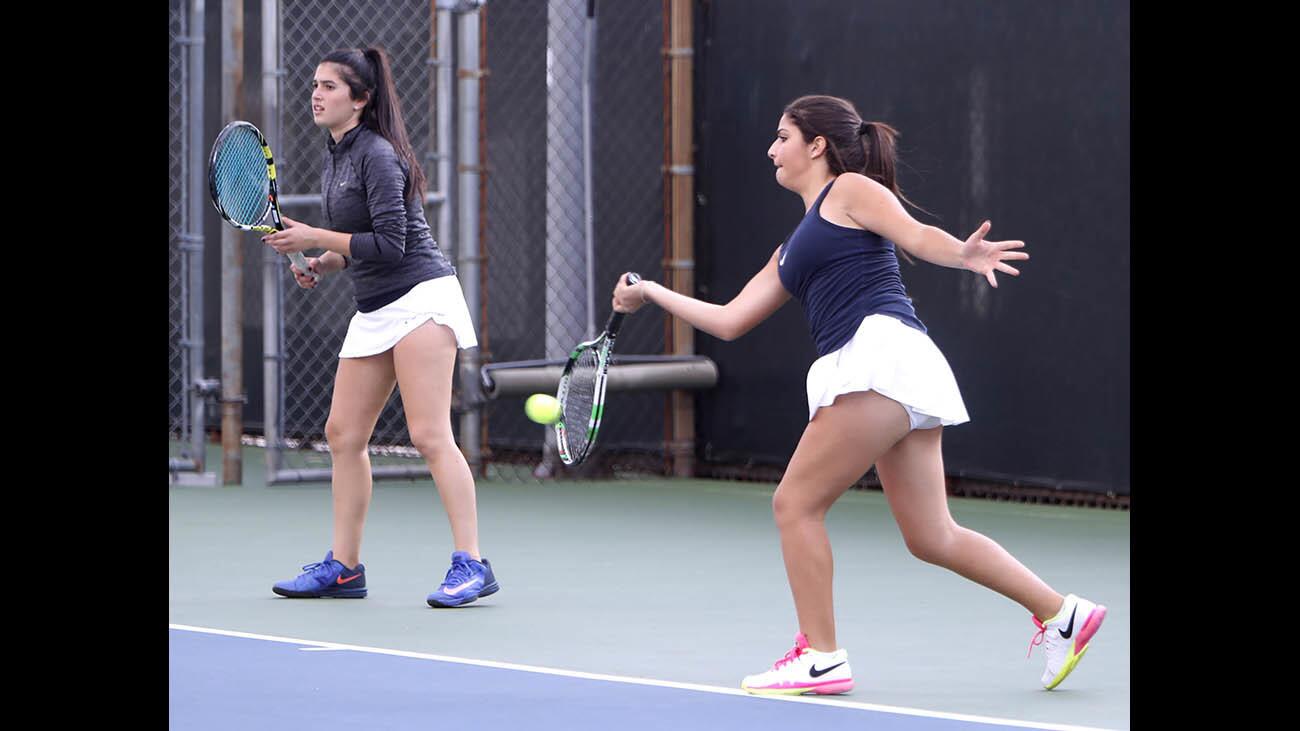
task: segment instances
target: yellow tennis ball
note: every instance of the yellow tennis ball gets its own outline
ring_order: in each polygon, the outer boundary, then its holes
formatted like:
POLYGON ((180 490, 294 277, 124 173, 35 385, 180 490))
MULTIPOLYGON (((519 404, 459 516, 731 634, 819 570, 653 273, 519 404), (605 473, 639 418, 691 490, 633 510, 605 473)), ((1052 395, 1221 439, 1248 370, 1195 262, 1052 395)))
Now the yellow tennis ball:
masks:
POLYGON ((561 417, 561 409, 558 400, 553 396, 541 393, 532 395, 525 401, 525 412, 529 419, 540 424, 550 425, 559 421, 561 417))

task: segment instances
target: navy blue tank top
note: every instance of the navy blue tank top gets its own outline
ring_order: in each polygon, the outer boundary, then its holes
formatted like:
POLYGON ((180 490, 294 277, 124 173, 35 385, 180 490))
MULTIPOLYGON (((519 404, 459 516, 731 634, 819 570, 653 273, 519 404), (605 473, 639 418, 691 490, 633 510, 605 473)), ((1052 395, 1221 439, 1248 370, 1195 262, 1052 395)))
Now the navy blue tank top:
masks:
POLYGON ((836 351, 850 340, 865 317, 875 314, 889 315, 925 333, 927 329, 917 316, 903 286, 894 245, 873 232, 836 225, 820 217, 820 207, 833 182, 827 184, 801 222, 781 246, 777 269, 781 283, 802 304, 819 357, 836 351))

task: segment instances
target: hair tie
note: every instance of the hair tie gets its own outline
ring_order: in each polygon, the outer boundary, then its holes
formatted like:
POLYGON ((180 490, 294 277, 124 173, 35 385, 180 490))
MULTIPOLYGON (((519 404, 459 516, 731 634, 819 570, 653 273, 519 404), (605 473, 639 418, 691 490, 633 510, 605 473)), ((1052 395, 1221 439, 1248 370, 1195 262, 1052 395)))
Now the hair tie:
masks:
POLYGON ((380 67, 377 49, 373 48, 360 49, 362 57, 365 62, 367 67, 370 72, 376 88, 380 85, 380 67))
POLYGON ((866 121, 862 121, 859 126, 858 131, 859 136, 865 135, 870 129, 872 123, 866 121))

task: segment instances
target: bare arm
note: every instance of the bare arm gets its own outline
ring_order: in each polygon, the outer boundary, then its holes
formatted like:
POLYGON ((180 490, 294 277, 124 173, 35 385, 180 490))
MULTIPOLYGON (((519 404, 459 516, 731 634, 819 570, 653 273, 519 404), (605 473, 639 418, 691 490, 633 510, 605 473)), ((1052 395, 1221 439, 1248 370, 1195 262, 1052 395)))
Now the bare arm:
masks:
POLYGON ((341 257, 351 254, 351 241, 354 234, 337 232, 325 229, 316 228, 313 232, 311 248, 322 248, 339 255, 341 257))
POLYGON ((322 254, 317 265, 317 271, 323 273, 332 273, 341 271, 346 268, 346 261, 345 256, 335 251, 331 250, 322 254))
POLYGON ((986 241, 982 238, 991 225, 986 221, 965 243, 936 227, 922 224, 910 216, 893 193, 882 185, 860 174, 844 174, 839 177, 845 188, 843 212, 858 225, 893 242, 913 256, 940 266, 969 270, 985 276, 993 287, 997 286, 994 270, 1018 276, 1018 270, 1002 262, 1012 259, 1029 259, 1028 253, 1007 251, 1025 246, 1022 241, 986 241))
POLYGON ((654 282, 644 280, 636 285, 627 286, 621 276, 614 293, 613 308, 622 312, 635 312, 644 302, 653 302, 671 314, 681 318, 696 328, 724 340, 733 340, 748 332, 780 308, 791 297, 780 282, 777 272, 777 251, 768 262, 746 285, 738 295, 725 305, 713 304, 672 291, 654 282))

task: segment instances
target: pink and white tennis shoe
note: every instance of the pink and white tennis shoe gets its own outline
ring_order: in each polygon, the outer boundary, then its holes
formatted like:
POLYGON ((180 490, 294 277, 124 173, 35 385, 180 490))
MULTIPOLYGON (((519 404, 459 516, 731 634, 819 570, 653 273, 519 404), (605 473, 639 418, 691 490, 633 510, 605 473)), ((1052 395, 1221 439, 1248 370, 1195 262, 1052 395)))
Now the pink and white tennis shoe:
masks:
POLYGON ((1044 623, 1031 616, 1039 631, 1031 641, 1029 652, 1037 645, 1042 644, 1046 657, 1046 668, 1041 680, 1044 688, 1050 690, 1056 687, 1071 673, 1090 646, 1091 640, 1102 624, 1107 612, 1107 608, 1071 594, 1065 598, 1062 608, 1056 616, 1044 623))
POLYGON ((833 652, 820 652, 810 647, 804 634, 800 632, 795 637, 795 647, 777 661, 769 671, 745 677, 740 688, 754 694, 798 695, 803 694, 836 694, 849 692, 854 686, 846 649, 840 649, 833 652))

